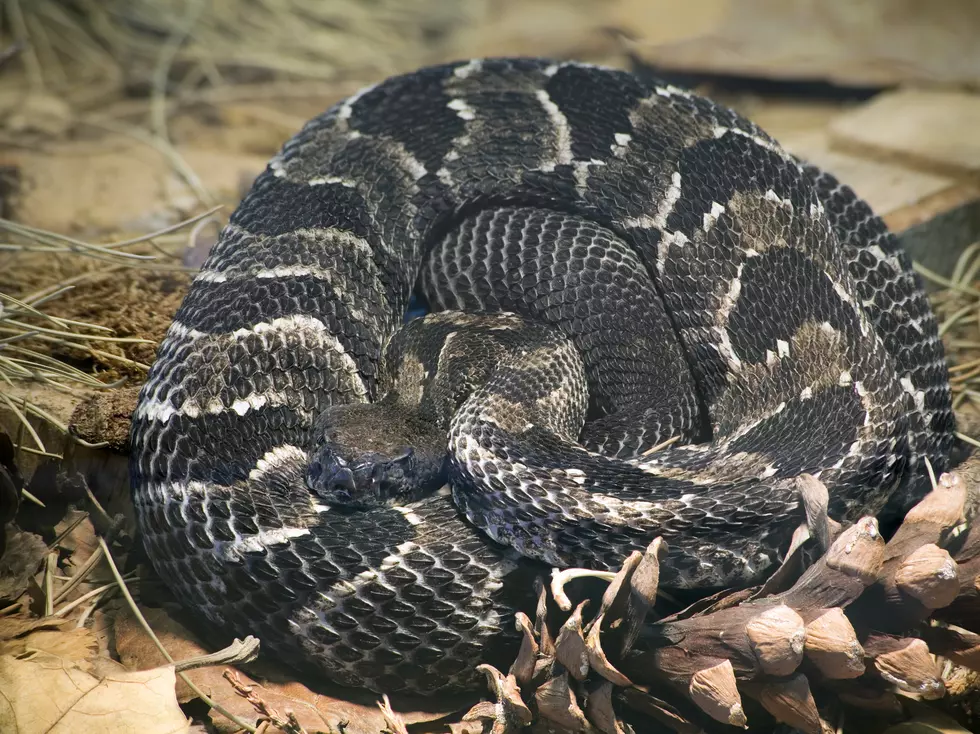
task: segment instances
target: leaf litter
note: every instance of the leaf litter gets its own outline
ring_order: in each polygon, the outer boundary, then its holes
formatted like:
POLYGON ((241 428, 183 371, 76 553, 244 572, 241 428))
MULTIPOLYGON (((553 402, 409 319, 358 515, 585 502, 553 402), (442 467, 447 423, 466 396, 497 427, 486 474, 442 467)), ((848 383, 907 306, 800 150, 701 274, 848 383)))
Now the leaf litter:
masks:
POLYGON ((26 659, 9 655, 0 656, 0 730, 12 734, 96 734, 139 731, 143 734, 178 734, 189 730, 189 721, 180 708, 174 695, 175 672, 172 666, 163 666, 144 671, 120 671, 97 677, 57 655, 38 653, 26 659))

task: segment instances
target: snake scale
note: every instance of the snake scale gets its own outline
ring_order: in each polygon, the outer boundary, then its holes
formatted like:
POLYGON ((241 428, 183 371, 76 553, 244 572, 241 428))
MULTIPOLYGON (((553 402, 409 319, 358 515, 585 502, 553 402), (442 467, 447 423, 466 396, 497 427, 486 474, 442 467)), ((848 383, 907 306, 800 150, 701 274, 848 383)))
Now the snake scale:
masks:
POLYGON ((484 59, 426 68, 364 89, 310 121, 273 159, 233 214, 174 318, 133 414, 131 470, 139 526, 152 563, 183 603, 226 632, 256 634, 275 655, 345 685, 428 694, 473 685, 473 665, 514 640, 514 606, 527 586, 517 575, 546 565, 611 568, 661 534, 669 547, 661 585, 700 588, 752 582, 773 568, 803 515, 794 477, 814 473, 829 487, 832 516, 845 522, 913 496, 927 458, 938 472, 947 464, 954 428, 947 373, 936 322, 906 254, 868 206, 833 177, 794 158, 755 124, 689 91, 602 67, 534 59, 484 59), (414 296, 430 314, 404 322, 414 296))

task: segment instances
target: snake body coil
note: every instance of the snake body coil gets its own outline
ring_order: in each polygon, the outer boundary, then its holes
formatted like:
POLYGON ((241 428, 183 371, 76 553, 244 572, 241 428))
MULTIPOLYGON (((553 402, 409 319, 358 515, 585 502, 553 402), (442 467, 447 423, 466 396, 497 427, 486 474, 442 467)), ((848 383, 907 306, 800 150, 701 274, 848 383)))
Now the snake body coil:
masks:
POLYGON ((928 458, 938 472, 946 466, 953 426, 946 366, 933 315, 905 254, 866 204, 828 174, 797 161, 755 125, 696 94, 613 70, 533 59, 500 59, 431 67, 366 88, 308 123, 271 162, 231 218, 174 319, 134 413, 132 475, 139 524, 153 564, 186 604, 229 632, 255 634, 278 655, 349 685, 428 693, 472 684, 474 662, 512 631, 519 570, 534 562, 610 568, 660 534, 670 549, 661 584, 702 587, 751 581, 771 569, 802 516, 793 477, 817 473, 830 490, 832 516, 845 522, 908 497, 928 458), (420 466, 421 442, 389 456, 375 432, 429 437, 430 459, 445 452, 451 489, 400 496, 399 482, 420 466), (340 453, 354 439, 372 456, 384 456, 383 473, 340 453), (436 312, 400 328, 413 291, 436 312), (363 479, 379 493, 364 506, 348 501, 363 479), (675 436, 676 446, 648 451, 675 436))

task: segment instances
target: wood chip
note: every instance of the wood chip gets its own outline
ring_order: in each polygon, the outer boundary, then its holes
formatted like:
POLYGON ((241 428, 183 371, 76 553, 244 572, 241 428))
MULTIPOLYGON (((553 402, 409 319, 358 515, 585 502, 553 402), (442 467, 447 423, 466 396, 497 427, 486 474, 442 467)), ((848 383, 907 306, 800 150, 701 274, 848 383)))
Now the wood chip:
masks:
POLYGON ((927 89, 903 89, 880 94, 868 103, 843 114, 830 123, 830 130, 835 142, 890 156, 938 172, 980 172, 980 140, 975 133, 980 127, 980 95, 953 90, 927 89))

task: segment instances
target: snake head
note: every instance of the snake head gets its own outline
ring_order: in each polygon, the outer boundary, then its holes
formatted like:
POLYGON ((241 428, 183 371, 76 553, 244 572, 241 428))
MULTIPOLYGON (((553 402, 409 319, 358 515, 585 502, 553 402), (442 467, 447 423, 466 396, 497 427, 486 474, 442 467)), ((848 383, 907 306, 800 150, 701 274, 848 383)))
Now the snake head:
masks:
POLYGON ((306 475, 307 486, 316 496, 332 505, 358 509, 367 509, 413 501, 445 482, 446 441, 445 434, 429 428, 420 428, 417 421, 388 405, 377 404, 340 406, 328 409, 318 420, 306 475))
POLYGON ((404 446, 397 455, 389 456, 373 452, 362 453, 349 461, 331 449, 324 447, 314 456, 307 469, 307 482, 310 489, 322 499, 332 504, 364 509, 387 504, 414 493, 413 475, 415 462, 414 448, 404 446))

